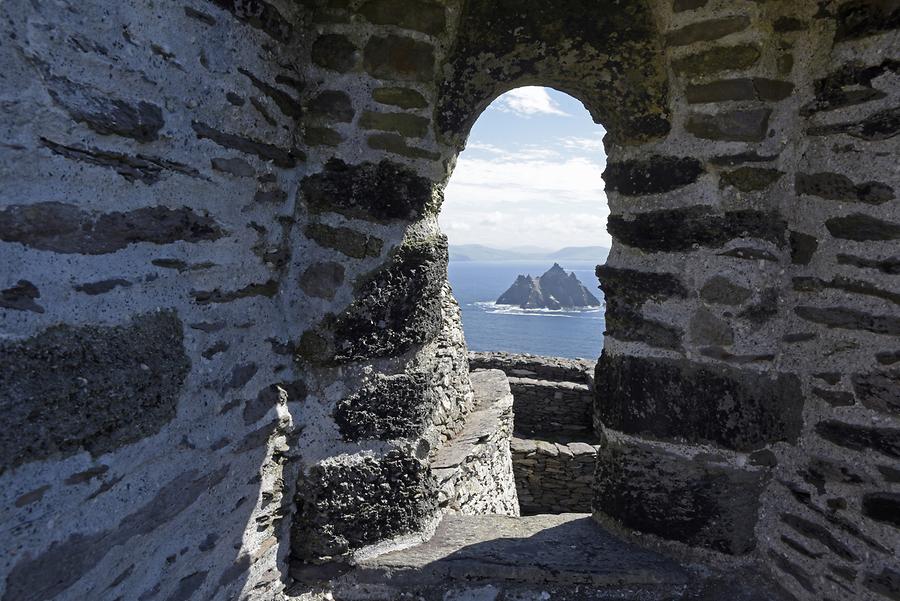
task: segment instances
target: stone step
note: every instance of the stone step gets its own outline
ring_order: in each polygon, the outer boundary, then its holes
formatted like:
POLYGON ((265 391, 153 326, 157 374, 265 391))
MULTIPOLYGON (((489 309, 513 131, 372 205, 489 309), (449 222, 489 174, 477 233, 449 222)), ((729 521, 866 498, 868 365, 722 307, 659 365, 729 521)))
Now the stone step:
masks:
POLYGON ((779 599, 757 580, 743 581, 734 573, 718 577, 708 570, 689 569, 664 556, 619 539, 601 527, 587 514, 564 514, 524 517, 446 515, 432 538, 425 543, 360 560, 354 569, 333 579, 328 586, 336 601, 393 601, 403 599, 430 601, 593 601, 614 600, 655 601, 684 600, 775 601, 779 599))

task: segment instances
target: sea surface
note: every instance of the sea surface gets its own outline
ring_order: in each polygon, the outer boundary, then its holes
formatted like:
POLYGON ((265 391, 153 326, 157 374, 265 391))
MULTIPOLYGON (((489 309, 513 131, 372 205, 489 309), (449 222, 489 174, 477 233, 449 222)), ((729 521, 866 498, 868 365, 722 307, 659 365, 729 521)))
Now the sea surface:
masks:
MULTIPOLYGON (((553 265, 551 261, 451 261, 449 265, 449 280, 461 308, 464 332, 469 349, 476 351, 502 351, 574 358, 597 359, 602 348, 604 325, 604 306, 580 310, 525 310, 518 307, 497 305, 493 302, 522 274, 540 276, 553 265)), ((580 281, 602 302, 603 296, 594 272, 596 262, 568 261, 559 263, 568 272, 574 272, 580 281)))

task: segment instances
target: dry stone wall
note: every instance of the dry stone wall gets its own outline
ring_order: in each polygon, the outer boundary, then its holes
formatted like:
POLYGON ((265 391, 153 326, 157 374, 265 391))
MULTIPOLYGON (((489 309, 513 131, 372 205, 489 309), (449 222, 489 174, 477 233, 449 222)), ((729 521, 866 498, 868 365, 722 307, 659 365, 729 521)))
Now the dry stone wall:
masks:
POLYGON ((520 509, 523 515, 530 515, 550 513, 591 513, 594 493, 594 473, 600 445, 581 442, 557 443, 541 440, 514 438, 510 441, 520 509))
POLYGON ((0 442, 0 492, 8 552, 0 562, 0 599, 154 598, 271 599, 284 587, 289 553, 301 566, 332 566, 369 545, 420 532, 442 512, 430 462, 461 429, 474 404, 457 308, 446 283, 446 243, 436 224, 444 186, 476 116, 500 93, 521 85, 548 85, 576 96, 607 129, 610 259, 599 272, 607 302, 607 332, 596 380, 595 426, 611 441, 599 456, 594 509, 630 528, 762 562, 799 600, 896 598, 898 544, 897 287, 898 15, 897 3, 881 0, 766 2, 751 0, 524 1, 390 0, 195 0, 128 3, 8 0, 2 4, 0 147, 0 306, 3 407, 8 418, 0 442), (731 532, 720 528, 737 507, 745 508, 731 532), (396 482, 390 491, 371 485, 373 477, 396 482))

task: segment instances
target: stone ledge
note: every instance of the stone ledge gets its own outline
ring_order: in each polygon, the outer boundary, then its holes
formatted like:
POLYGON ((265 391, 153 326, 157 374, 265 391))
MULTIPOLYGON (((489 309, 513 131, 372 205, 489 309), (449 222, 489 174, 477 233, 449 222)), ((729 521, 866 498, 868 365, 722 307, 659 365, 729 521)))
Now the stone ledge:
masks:
POLYGON ((574 382, 592 385, 594 362, 584 359, 569 359, 558 357, 551 357, 527 354, 520 354, 501 352, 469 352, 470 369, 499 369, 512 378, 527 378, 560 382, 574 382))
POLYGON ((475 398, 475 409, 467 416, 466 423, 456 436, 433 455, 431 470, 439 485, 438 503, 442 510, 466 514, 483 513, 518 515, 519 511, 512 469, 512 462, 509 447, 513 423, 513 398, 506 376, 500 370, 474 371, 470 375, 475 398))
POLYGON ((529 515, 543 513, 590 512, 592 504, 594 473, 599 446, 582 442, 556 443, 540 440, 513 438, 510 444, 518 496, 522 514, 529 515))
POLYGON ((515 431, 533 437, 553 437, 569 435, 582 436, 592 434, 593 395, 590 386, 581 383, 544 380, 516 377, 509 377, 510 387, 514 397, 514 408, 516 417, 515 431))

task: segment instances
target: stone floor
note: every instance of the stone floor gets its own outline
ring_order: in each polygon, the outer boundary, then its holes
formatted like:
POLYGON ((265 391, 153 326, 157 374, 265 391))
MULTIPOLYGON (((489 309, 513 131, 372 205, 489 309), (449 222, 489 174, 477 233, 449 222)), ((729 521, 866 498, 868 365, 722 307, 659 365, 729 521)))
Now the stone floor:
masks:
POLYGON ((621 540, 605 530, 584 513, 522 517, 446 515, 433 537, 425 543, 360 561, 356 568, 332 580, 332 595, 338 601, 397 601, 405 599, 427 601, 587 601, 621 600, 646 601, 690 600, 701 601, 782 601, 782 597, 753 575, 729 573, 725 575, 697 566, 682 565, 664 556, 621 540))

